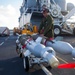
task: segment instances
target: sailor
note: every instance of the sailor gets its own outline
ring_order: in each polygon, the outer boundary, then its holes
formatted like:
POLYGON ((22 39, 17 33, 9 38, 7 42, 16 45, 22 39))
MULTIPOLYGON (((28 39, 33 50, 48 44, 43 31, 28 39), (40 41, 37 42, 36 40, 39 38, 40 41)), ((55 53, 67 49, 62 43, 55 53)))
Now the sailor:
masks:
POLYGON ((43 10, 43 15, 44 17, 39 27, 39 33, 43 35, 44 36, 46 36, 49 40, 53 40, 54 36, 54 32, 53 19, 50 14, 49 10, 46 8, 43 10))

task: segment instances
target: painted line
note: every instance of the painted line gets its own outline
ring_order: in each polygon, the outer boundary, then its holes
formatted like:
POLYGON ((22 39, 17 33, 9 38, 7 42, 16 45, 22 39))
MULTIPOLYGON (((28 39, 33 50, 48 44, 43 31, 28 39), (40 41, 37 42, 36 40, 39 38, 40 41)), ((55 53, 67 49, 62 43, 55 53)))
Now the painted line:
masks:
POLYGON ((58 59, 67 64, 68 62, 61 58, 57 56, 56 56, 58 59))
MULTIPOLYGON (((0 42, 0 46, 1 46, 6 42, 2 42, 1 44, 0 42)), ((6 41, 10 38, 8 37, 4 40, 6 41)))
POLYGON ((45 75, 52 75, 52 74, 46 67, 41 64, 39 64, 44 72, 47 74, 45 75))
POLYGON ((4 40, 6 41, 10 38, 8 37, 4 40))
POLYGON ((74 60, 75 60, 75 58, 71 58, 74 60))
POLYGON ((4 43, 3 41, 0 45, 1 47, 4 43))

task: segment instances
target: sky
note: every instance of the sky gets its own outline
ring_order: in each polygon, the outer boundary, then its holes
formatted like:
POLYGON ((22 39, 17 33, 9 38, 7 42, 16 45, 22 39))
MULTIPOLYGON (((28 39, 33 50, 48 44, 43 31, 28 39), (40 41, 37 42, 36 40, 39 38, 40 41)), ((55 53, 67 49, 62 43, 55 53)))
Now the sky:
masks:
POLYGON ((22 4, 23 0, 0 0, 0 26, 1 26, 5 27, 3 26, 10 28, 8 29, 13 29, 14 27, 18 27, 19 23, 18 24, 18 19, 20 15, 20 11, 19 10, 22 4))
MULTIPOLYGON (((0 26, 5 26, 9 28, 9 29, 13 29, 14 27, 18 27, 19 25, 18 19, 20 15, 20 14, 19 10, 22 4, 23 0, 0 0, 0 26)), ((66 0, 66 1, 71 3, 75 3, 75 0, 66 0)))

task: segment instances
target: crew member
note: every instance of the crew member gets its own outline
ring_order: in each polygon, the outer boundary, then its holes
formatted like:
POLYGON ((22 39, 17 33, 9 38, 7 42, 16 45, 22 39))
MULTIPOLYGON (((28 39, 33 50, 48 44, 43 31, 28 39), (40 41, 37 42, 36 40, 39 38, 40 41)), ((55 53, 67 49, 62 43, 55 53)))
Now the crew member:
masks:
POLYGON ((43 10, 43 15, 44 17, 40 25, 39 29, 39 33, 44 35, 45 36, 50 40, 53 40, 54 36, 54 30, 53 19, 50 14, 49 10, 47 8, 43 10))

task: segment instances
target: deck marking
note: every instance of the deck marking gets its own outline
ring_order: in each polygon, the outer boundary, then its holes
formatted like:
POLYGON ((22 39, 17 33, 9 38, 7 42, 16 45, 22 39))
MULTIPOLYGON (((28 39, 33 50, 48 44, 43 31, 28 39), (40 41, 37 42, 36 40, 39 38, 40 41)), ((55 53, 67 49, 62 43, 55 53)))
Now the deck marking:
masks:
MULTIPOLYGON (((2 42, 1 44, 0 42, 0 46, 1 46, 6 42, 2 42)), ((6 41, 10 38, 8 37, 4 40, 6 41)))
POLYGON ((0 45, 1 47, 4 43, 3 41, 0 45))
POLYGON ((52 74, 46 67, 41 64, 39 64, 44 72, 47 74, 45 75, 52 75, 52 74))
POLYGON ((61 58, 57 56, 56 56, 58 59, 67 64, 68 62, 61 58))
POLYGON ((10 38, 8 37, 4 40, 6 41, 10 38))

